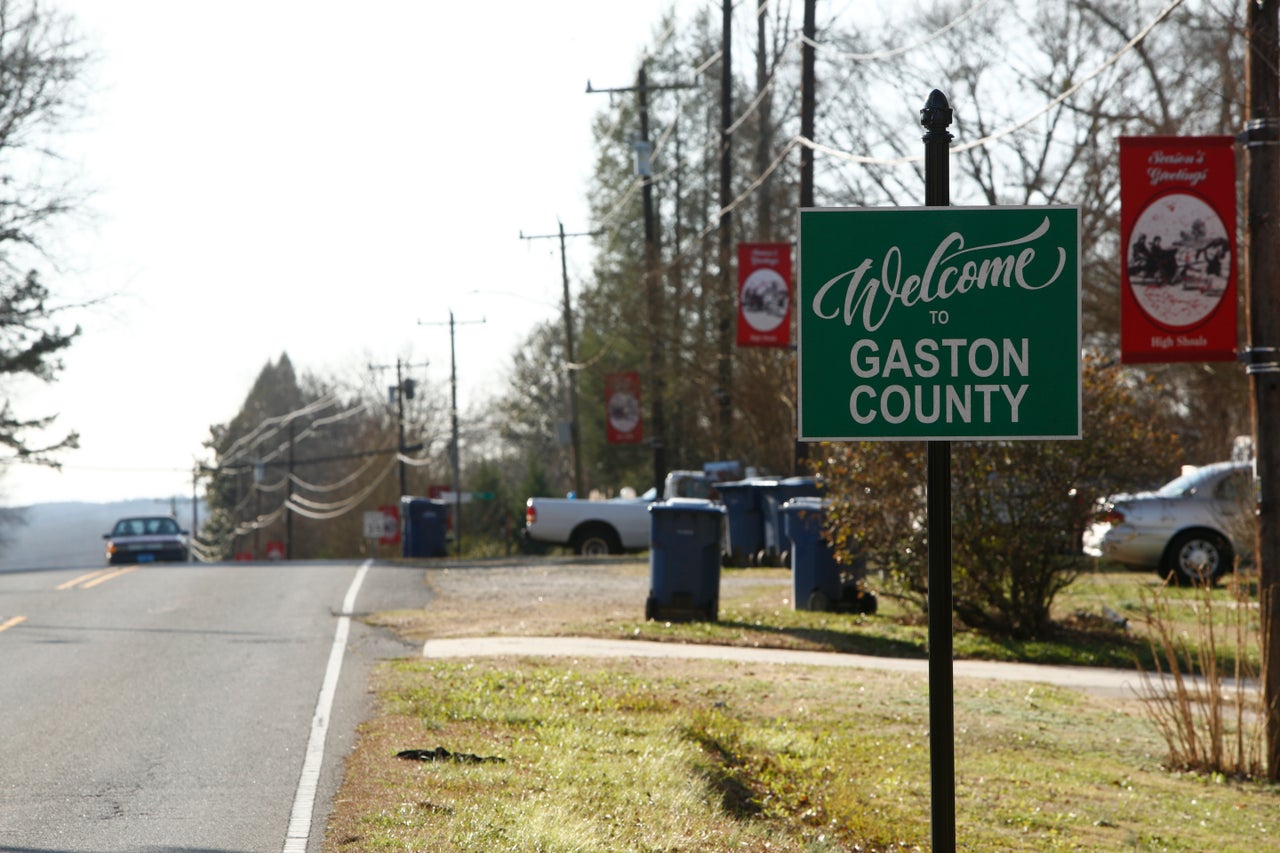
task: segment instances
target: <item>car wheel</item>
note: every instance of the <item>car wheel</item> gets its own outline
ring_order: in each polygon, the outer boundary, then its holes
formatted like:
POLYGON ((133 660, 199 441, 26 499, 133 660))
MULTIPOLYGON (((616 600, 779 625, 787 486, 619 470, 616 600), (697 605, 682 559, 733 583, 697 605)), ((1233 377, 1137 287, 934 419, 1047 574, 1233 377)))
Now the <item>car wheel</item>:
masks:
POLYGON ((1209 531, 1187 531, 1175 537, 1167 548, 1161 570, 1167 580, 1185 586, 1204 583, 1213 584, 1231 567, 1234 557, 1230 544, 1219 534, 1209 531))
POLYGON ((606 527, 597 525, 585 529, 575 534, 573 545, 574 550, 577 554, 590 557, 603 556, 621 552, 621 547, 616 535, 612 530, 606 527))

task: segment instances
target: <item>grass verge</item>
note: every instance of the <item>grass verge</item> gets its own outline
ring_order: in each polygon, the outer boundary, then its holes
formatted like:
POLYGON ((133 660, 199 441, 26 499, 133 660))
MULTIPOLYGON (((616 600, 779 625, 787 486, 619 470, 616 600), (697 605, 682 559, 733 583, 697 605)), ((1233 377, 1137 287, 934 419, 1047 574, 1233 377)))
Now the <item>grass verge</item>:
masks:
MULTIPOLYGON (((575 851, 904 851, 929 849, 929 745, 926 685, 921 677, 877 672, 830 672, 806 668, 697 662, 509 660, 389 663, 377 677, 382 712, 363 728, 323 849, 329 853, 360 851, 575 851), (400 750, 439 748, 502 760, 477 763, 411 761, 395 757, 400 750)), ((959 849, 977 851, 1251 851, 1268 848, 1280 819, 1276 788, 1166 772, 1159 766, 1164 742, 1134 706, 1040 685, 969 682, 956 686, 957 838, 959 849)))
MULTIPOLYGON (((910 851, 930 849, 928 702, 925 678, 905 674, 671 660, 551 661, 528 659, 415 661, 386 663, 374 679, 380 711, 362 728, 331 816, 324 853, 364 851, 602 851, 910 851), (395 757, 405 749, 438 749, 501 761, 412 761, 395 757)), ((1251 851, 1273 847, 1280 824, 1280 788, 1210 775, 1165 770, 1167 745, 1138 698, 1120 701, 1039 685, 962 681, 955 686, 958 849, 974 851, 1251 851)), ((437 596, 427 611, 380 614, 372 619, 414 637, 498 634, 562 634, 787 647, 924 657, 926 626, 886 601, 875 617, 792 611, 786 574, 772 569, 725 573, 716 623, 657 623, 639 618, 648 579, 643 562, 574 566, 568 575, 530 566, 431 570, 428 579, 437 596)), ((1059 600, 1062 635, 1041 643, 1012 645, 968 632, 956 635, 956 656, 1133 667, 1142 649, 1151 650, 1140 621, 1143 591, 1156 580, 1124 571, 1088 574, 1059 600)), ((1193 592, 1168 591, 1170 621, 1191 624, 1203 613, 1193 592)))

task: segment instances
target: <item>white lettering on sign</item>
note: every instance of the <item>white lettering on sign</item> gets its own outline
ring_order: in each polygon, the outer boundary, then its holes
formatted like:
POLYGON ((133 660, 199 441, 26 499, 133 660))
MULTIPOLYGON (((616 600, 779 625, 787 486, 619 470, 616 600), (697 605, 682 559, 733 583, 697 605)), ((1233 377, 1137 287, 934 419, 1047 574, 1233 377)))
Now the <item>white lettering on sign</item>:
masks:
POLYGON ((1168 153, 1158 149, 1149 154, 1147 172, 1150 183, 1154 187, 1169 181, 1186 183, 1193 187, 1208 179, 1208 172, 1206 168, 1197 169, 1185 167, 1192 166, 1203 166, 1205 159, 1204 151, 1198 150, 1194 153, 1177 151, 1168 153))
POLYGON ((890 424, 899 424, 911 418, 920 423, 933 424, 941 418, 947 423, 973 424, 975 416, 982 423, 996 423, 996 413, 1008 411, 1008 423, 1019 423, 1019 406, 1029 385, 987 384, 966 385, 916 385, 909 388, 902 385, 890 385, 878 393, 876 388, 866 385, 858 385, 850 395, 849 410, 853 419, 863 426, 882 418, 890 424), (978 404, 977 411, 973 408, 976 394, 978 404))
MULTIPOLYGON (((978 378, 1029 376, 1029 339, 1003 339, 998 343, 988 337, 969 341, 961 338, 921 339, 916 341, 911 355, 902 339, 893 339, 882 357, 877 341, 863 338, 855 342, 850 352, 850 368, 861 379, 907 379, 960 378, 962 367, 978 378)), ((851 393, 849 405, 850 414, 857 423, 867 425, 880 418, 891 424, 899 424, 911 418, 920 423, 973 423, 975 416, 983 423, 992 423, 997 410, 1009 412, 1011 423, 1018 423, 1020 405, 1029 385, 984 384, 919 385, 889 385, 881 391, 870 385, 858 385, 851 393)))
POLYGON ((812 310, 817 317, 828 320, 841 319, 846 326, 852 326, 860 310, 863 327, 868 331, 878 330, 898 305, 907 307, 941 301, 988 289, 1017 287, 1024 290, 1041 290, 1056 282, 1065 268, 1067 253, 1065 247, 1056 247, 1057 261, 1053 273, 1041 280, 1031 278, 1028 269, 1036 259, 1036 249, 1030 245, 1048 232, 1050 224, 1046 216, 1039 226, 1025 236, 1009 241, 966 248, 963 235, 953 231, 939 243, 922 272, 903 277, 901 248, 890 246, 881 261, 878 277, 869 276, 875 259, 869 258, 824 283, 813 296, 812 310), (827 307, 828 295, 844 281, 845 286, 843 304, 827 307), (998 250, 1020 247, 1021 251, 999 254, 998 250), (988 257, 967 257, 981 253, 993 253, 988 257))
POLYGON ((962 338, 946 338, 939 340, 928 338, 917 339, 913 349, 914 359, 908 356, 906 344, 900 339, 891 340, 887 353, 881 358, 879 344, 873 339, 864 338, 855 342, 850 352, 850 367, 858 378, 892 378, 897 375, 907 378, 933 378, 945 367, 947 377, 959 377, 962 364, 974 375, 985 378, 998 373, 1005 378, 1014 375, 1029 376, 1029 339, 1002 339, 1000 343, 988 338, 980 338, 971 342, 962 338))

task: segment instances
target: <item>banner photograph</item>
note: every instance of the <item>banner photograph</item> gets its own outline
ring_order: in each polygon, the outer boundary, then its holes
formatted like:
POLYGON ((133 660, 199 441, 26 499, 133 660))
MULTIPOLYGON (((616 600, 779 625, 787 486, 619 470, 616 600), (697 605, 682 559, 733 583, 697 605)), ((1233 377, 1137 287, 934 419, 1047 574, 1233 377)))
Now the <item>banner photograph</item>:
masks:
POLYGON ((1081 434, 1079 209, 1074 207, 934 207, 928 208, 806 209, 800 212, 798 327, 799 438, 803 440, 1079 438, 1081 434))
POLYGON ((1121 358, 1124 363, 1234 361, 1237 341, 1236 236, 1236 177, 1232 136, 1210 137, 1121 137, 1120 142, 1121 205, 1121 244, 1124 254, 1121 273, 1121 358))

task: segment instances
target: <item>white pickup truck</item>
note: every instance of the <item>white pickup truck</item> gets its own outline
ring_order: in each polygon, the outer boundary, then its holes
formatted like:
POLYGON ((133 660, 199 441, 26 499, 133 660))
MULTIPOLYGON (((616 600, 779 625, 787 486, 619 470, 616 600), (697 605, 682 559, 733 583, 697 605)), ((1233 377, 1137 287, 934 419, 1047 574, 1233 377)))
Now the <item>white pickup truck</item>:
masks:
MULTIPOLYGON (((651 489, 641 496, 603 500, 533 497, 527 499, 525 535, 529 540, 570 547, 578 555, 599 556, 649 548, 651 527, 649 508, 655 499, 655 490, 651 489)), ((667 474, 664 486, 664 497, 708 497, 715 480, 712 476, 698 471, 673 471, 667 474)))

